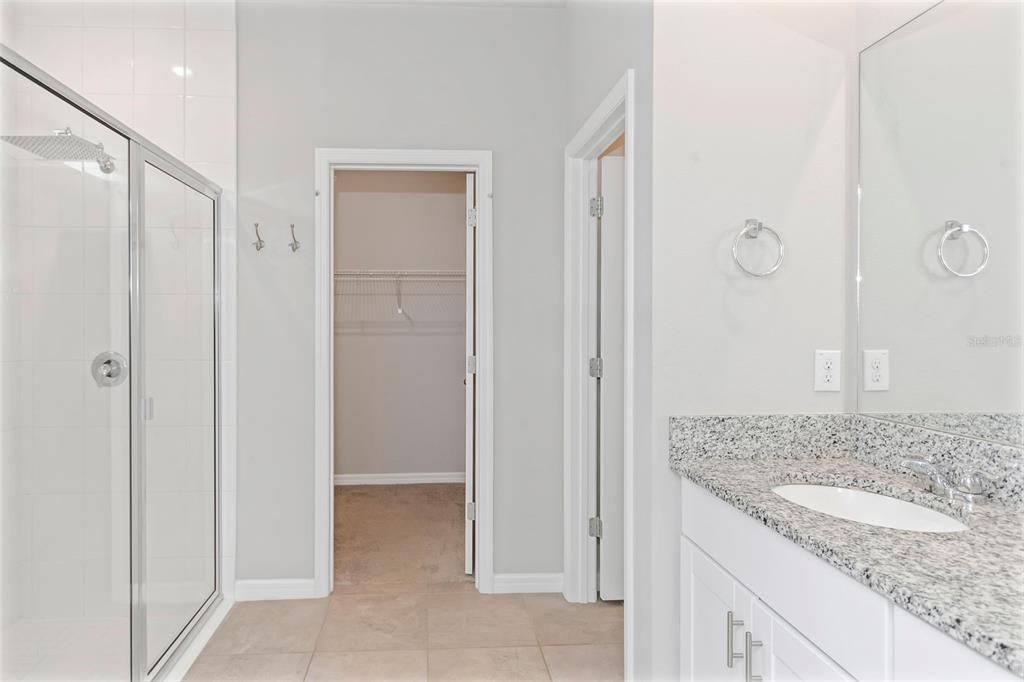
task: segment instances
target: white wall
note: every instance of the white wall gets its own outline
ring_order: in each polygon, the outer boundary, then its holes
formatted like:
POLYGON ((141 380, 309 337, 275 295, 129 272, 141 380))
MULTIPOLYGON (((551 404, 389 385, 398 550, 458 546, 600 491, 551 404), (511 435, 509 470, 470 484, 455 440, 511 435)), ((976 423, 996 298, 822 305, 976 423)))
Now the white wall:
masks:
POLYGON ((649 582, 658 599, 650 605, 652 679, 674 679, 677 674, 678 606, 679 479, 668 468, 667 420, 670 415, 716 413, 830 412, 844 409, 842 393, 813 393, 812 356, 816 348, 843 348, 846 332, 848 205, 846 196, 849 101, 848 67, 853 41, 852 4, 658 3, 654 7, 653 304, 654 371, 652 473, 649 492, 652 531, 649 582), (747 217, 758 217, 777 230, 786 242, 786 262, 773 277, 755 280, 740 273, 731 260, 731 241, 747 217))
POLYGON ((312 244, 315 147, 472 148, 494 150, 495 466, 495 572, 559 572, 561 565, 561 507, 561 151, 565 141, 565 80, 562 11, 559 7, 282 3, 244 3, 239 6, 239 98, 245 116, 239 121, 240 219, 248 239, 253 221, 265 226, 268 248, 258 254, 248 246, 239 250, 240 334, 247 340, 240 347, 239 578, 309 578, 313 573, 313 248, 293 254, 287 249, 287 224, 296 222, 299 239, 312 244))
MULTIPOLYGON (((409 319, 398 313, 398 292, 394 281, 347 281, 335 282, 335 475, 465 472, 465 282, 423 281, 412 279, 402 283, 402 307, 409 319)), ((335 176, 334 233, 335 268, 347 270, 432 270, 464 272, 466 265, 466 174, 455 172, 336 171, 335 176)))
MULTIPOLYGON (((621 0, 605 2, 573 0, 566 5, 568 52, 567 87, 568 91, 567 142, 627 70, 634 69, 636 94, 635 167, 634 171, 635 233, 634 261, 636 306, 634 311, 635 339, 634 452, 634 491, 649 491, 652 472, 661 468, 665 461, 656 459, 651 447, 650 411, 651 383, 651 196, 653 5, 650 1, 621 0)), ((634 535, 635 591, 625 609, 634 645, 634 661, 627 661, 635 679, 650 679, 650 650, 654 639, 651 604, 654 597, 648 577, 651 569, 652 509, 646 494, 635 494, 633 514, 634 535)))
MULTIPOLYGON (((814 393, 812 359, 815 348, 841 348, 844 330, 846 170, 846 59, 852 15, 849 8, 711 3, 657 7, 655 27, 655 286, 655 359, 673 382, 655 395, 669 401, 677 414, 840 411, 841 393, 814 393), (779 272, 758 280, 741 273, 732 260, 731 243, 747 217, 761 218, 786 240, 786 259, 779 272), (715 43, 716 59, 702 58, 715 43)), ((754 254, 764 240, 765 263, 775 259, 774 244, 766 239, 740 246, 754 254)))

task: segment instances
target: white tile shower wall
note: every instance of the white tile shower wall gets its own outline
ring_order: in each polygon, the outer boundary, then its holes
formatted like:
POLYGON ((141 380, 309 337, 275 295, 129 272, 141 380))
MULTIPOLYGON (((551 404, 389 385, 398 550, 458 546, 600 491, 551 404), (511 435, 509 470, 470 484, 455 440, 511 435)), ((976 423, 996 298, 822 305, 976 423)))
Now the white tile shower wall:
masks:
MULTIPOLYGON (((222 187, 221 313, 220 358, 223 537, 222 575, 226 594, 233 593, 234 569, 235 432, 236 246, 236 37, 234 0, 142 1, 103 2, 88 0, 4 2, 0 14, 0 40, 222 187)), ((76 270, 74 254, 81 249, 111 254, 111 245, 96 243, 97 235, 76 229, 88 222, 89 206, 77 193, 60 201, 38 201, 39 219, 68 224, 64 231, 31 236, 33 252, 54 266, 46 269, 54 292, 27 303, 26 312, 42 314, 50 321, 75 321, 91 313, 82 306, 71 305, 62 292, 84 287, 85 291, 105 291, 76 270)), ((49 329, 37 339, 26 339, 26 347, 42 358, 57 356, 91 357, 96 350, 86 339, 49 329)), ((46 169, 26 184, 45 197, 52 184, 46 169)), ((74 400, 66 401, 66 415, 81 415, 82 407, 74 400)), ((39 405, 41 414, 56 414, 51 398, 39 405)), ((68 379, 56 370, 51 372, 55 390, 68 379)), ((51 127, 49 121, 40 121, 43 131, 51 127)))

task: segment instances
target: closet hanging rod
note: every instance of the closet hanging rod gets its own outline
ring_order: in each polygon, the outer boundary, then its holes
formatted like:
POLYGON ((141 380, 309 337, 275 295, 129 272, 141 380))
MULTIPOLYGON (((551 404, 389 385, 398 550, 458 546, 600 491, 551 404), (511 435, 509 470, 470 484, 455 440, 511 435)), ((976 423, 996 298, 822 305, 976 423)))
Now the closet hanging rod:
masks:
POLYGON ((417 270, 335 270, 334 278, 340 280, 439 280, 460 281, 465 280, 466 275, 463 271, 417 270))

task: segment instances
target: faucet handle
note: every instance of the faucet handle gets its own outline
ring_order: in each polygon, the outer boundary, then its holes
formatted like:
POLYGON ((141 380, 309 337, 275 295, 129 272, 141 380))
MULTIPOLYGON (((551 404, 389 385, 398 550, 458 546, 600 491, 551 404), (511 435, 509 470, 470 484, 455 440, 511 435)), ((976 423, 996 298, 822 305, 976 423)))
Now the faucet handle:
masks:
POLYGON ((992 477, 980 471, 976 471, 963 475, 957 482, 956 488, 958 492, 976 496, 986 494, 990 491, 995 482, 992 477))
POLYGON ((954 487, 950 483, 945 473, 937 466, 927 458, 910 458, 902 461, 901 464, 915 474, 927 480, 926 489, 939 495, 949 496, 950 492, 954 487))
POLYGON ((931 461, 925 458, 909 458, 901 461, 901 466, 908 468, 914 473, 927 476, 937 473, 937 469, 931 461))
POLYGON ((927 458, 909 458, 901 461, 901 465, 917 475, 925 477, 928 481, 927 489, 933 492, 944 496, 951 500, 960 500, 969 504, 975 503, 989 494, 995 483, 992 477, 980 471, 975 471, 964 475, 954 480, 951 471, 947 470, 943 471, 927 458))

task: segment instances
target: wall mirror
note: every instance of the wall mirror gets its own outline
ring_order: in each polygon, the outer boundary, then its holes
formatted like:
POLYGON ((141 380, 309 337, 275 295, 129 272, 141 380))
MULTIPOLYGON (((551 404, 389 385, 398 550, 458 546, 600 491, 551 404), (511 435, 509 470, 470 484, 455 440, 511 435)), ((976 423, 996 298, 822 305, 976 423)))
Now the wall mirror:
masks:
POLYGON ((1020 2, 959 2, 945 0, 861 52, 860 76, 859 411, 873 416, 1020 447, 1024 446, 1022 316, 1024 309, 1024 171, 1022 102, 1024 10, 1020 2))

